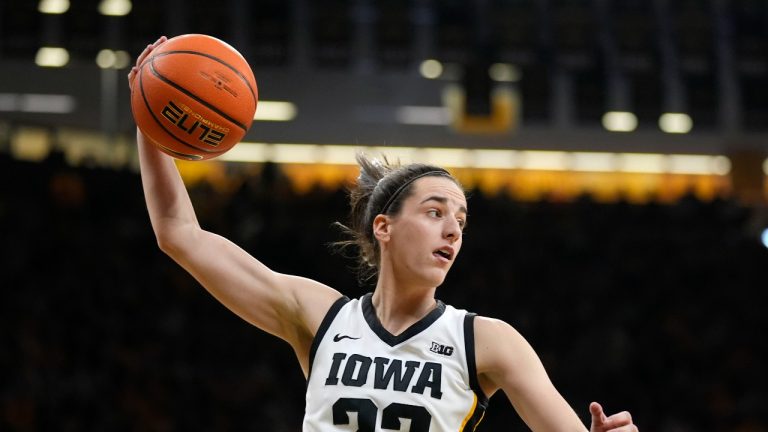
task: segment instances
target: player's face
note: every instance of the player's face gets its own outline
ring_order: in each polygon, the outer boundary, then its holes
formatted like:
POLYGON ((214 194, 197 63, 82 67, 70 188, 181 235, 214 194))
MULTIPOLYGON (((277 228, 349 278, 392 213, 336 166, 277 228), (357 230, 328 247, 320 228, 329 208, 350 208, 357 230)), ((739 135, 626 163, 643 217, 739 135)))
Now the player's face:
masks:
POLYGON ((467 203, 463 191, 451 180, 443 177, 427 176, 414 182, 411 195, 405 200, 399 213, 391 221, 391 240, 387 246, 393 266, 398 277, 404 277, 411 281, 433 287, 439 286, 444 280, 459 252, 462 244, 462 233, 467 217, 467 203))

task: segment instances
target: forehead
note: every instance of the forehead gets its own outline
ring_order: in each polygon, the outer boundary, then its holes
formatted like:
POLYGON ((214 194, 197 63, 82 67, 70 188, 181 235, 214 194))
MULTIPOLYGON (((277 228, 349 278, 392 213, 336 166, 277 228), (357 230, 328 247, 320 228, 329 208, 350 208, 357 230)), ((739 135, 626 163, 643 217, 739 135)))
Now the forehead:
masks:
POLYGON ((419 203, 433 196, 439 198, 445 198, 457 206, 467 208, 467 201, 463 190, 451 179, 441 176, 429 176, 417 180, 414 184, 412 195, 415 201, 419 203))

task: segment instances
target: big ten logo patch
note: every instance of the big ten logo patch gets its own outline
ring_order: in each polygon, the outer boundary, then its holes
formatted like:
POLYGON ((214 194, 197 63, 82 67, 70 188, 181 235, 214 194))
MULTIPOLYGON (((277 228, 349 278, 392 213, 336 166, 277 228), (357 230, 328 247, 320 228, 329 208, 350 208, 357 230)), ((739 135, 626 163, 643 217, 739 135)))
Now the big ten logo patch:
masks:
POLYGON ((217 124, 195 112, 185 104, 171 101, 169 101, 161 112, 162 116, 178 128, 190 135, 195 135, 199 141, 206 144, 214 147, 218 146, 229 131, 229 128, 217 124))
POLYGON ((437 343, 438 342, 432 342, 429 350, 432 352, 443 355, 447 356, 451 356, 452 355, 454 351, 454 347, 437 343))

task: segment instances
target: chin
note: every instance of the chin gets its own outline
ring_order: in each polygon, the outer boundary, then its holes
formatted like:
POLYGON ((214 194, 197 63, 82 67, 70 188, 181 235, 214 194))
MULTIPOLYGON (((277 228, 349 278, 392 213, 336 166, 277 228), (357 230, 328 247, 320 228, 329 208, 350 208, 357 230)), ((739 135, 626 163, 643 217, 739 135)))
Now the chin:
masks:
POLYGON ((437 287, 443 284, 447 276, 447 272, 443 271, 435 271, 425 275, 424 274, 424 278, 430 286, 437 287))

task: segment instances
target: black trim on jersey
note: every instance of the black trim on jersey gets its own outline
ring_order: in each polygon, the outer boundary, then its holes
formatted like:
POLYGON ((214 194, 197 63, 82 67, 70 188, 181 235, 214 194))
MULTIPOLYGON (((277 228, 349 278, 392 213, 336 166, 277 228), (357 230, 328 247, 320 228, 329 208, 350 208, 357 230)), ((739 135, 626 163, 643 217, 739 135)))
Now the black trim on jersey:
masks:
POLYGON ((487 409, 489 401, 480 386, 477 374, 474 331, 474 319, 477 315, 473 313, 467 313, 464 318, 464 332, 465 348, 467 367, 470 383, 470 387, 477 396, 477 403, 462 432, 474 432, 482 420, 487 409))
POLYGON ((328 329, 342 307, 351 300, 346 296, 342 296, 333 303, 323 319, 314 337, 310 350, 307 377, 307 385, 309 384, 314 358, 320 343, 328 329))
POLYGON ((392 347, 405 341, 426 329, 440 317, 445 311, 446 306, 442 301, 436 300, 437 304, 436 308, 431 311, 423 318, 412 325, 399 335, 395 336, 383 327, 376 314, 375 308, 372 303, 372 293, 368 293, 361 298, 363 315, 366 321, 373 332, 384 342, 392 347))
POLYGON ((488 399, 479 384, 477 373, 475 348, 474 323, 475 313, 466 313, 464 320, 464 330, 465 350, 468 369, 468 373, 470 381, 470 388, 478 395, 478 404, 482 405, 484 410, 488 405, 488 399))

